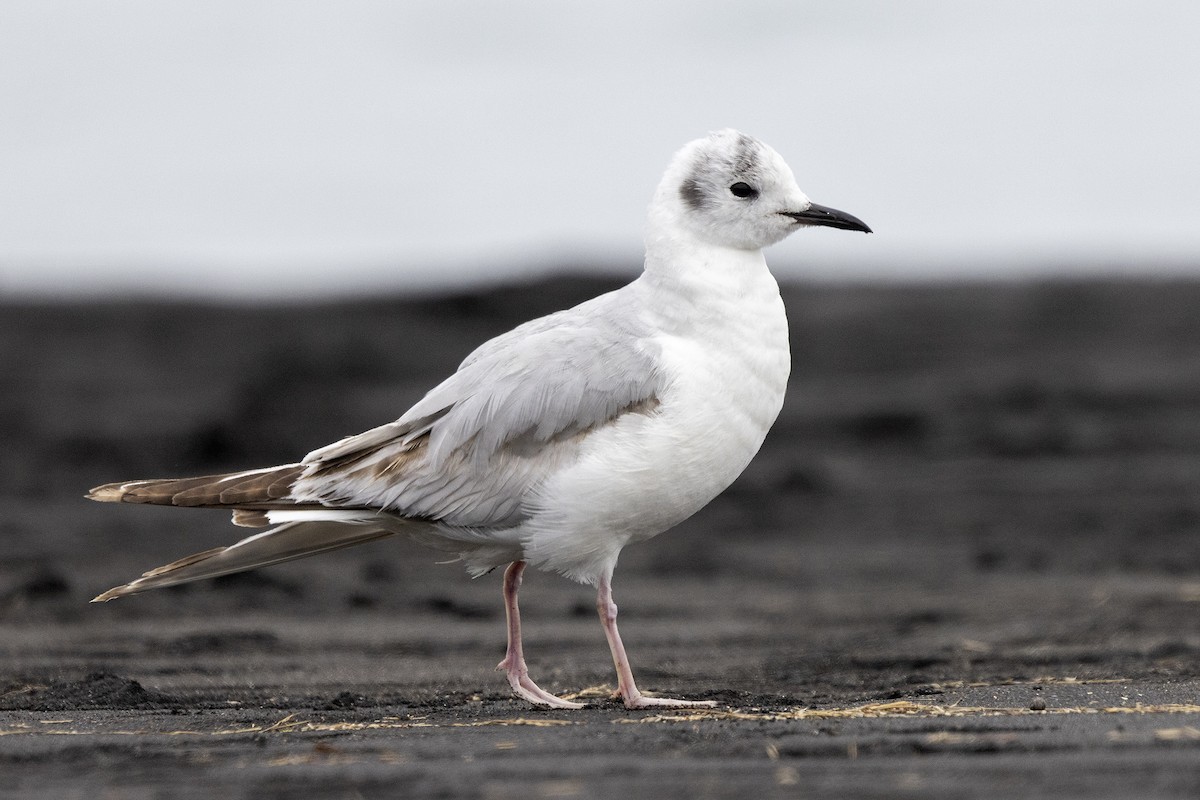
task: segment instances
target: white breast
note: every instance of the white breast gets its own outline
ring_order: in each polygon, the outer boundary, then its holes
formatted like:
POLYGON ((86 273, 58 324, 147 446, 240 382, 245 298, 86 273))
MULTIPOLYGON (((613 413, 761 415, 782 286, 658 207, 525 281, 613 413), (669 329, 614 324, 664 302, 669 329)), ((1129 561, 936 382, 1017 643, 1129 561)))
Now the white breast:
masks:
POLYGON ((667 385, 653 414, 628 414, 590 436, 577 464, 557 474, 541 491, 536 515, 521 531, 527 561, 589 583, 610 572, 623 545, 659 534, 695 513, 729 485, 753 458, 781 407, 790 367, 786 314, 775 282, 762 263, 761 269, 730 283, 647 285, 649 313, 655 314, 654 329, 661 331, 648 345, 658 350, 667 385))

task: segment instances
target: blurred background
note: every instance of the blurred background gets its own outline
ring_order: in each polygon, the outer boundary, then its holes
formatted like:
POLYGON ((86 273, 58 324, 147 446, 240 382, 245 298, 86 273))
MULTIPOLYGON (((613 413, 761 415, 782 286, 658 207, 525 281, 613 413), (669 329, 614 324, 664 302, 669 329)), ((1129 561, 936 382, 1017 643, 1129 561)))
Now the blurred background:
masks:
MULTIPOLYGON (((824 706, 940 694, 950 685, 1123 678, 1121 701, 1149 699, 1148 683, 1200 679, 1200 63, 1200 4, 1183 0, 982 3, 954 0, 494 2, 6 0, 0 4, 0 533, 0 710, 46 708, 46 689, 60 708, 129 708, 129 699, 97 697, 97 685, 145 686, 156 708, 226 707, 231 698, 280 717, 350 700, 381 714, 413 701, 453 710, 480 699, 509 710, 507 687, 491 673, 505 641, 497 575, 472 580, 440 554, 392 540, 99 606, 86 600, 157 565, 241 538, 222 513, 90 504, 83 492, 106 481, 222 472, 293 461, 315 447, 396 418, 486 338, 629 281, 640 270, 643 212, 671 155, 685 142, 727 125, 757 135, 783 153, 812 199, 862 217, 875 235, 811 229, 771 249, 792 331, 793 376, 783 411, 757 458, 733 486, 675 531, 624 551, 615 581, 624 632, 645 687, 748 705, 824 706)), ((552 690, 613 681, 587 588, 532 574, 523 593, 532 666, 552 690)), ((1117 797, 1161 785, 1153 761, 1100 731, 1067 755, 1106 745, 1122 754, 1096 768, 1009 758, 1007 770, 1117 797)), ((141 743, 119 755, 106 743, 97 763, 117 774, 145 769, 141 743)), ((468 781, 460 763, 415 758, 399 767, 468 781)), ((217 759, 186 757, 237 782, 260 773, 221 767, 239 749, 225 747, 217 759)), ((650 772, 676 787, 691 760, 650 772)), ((1196 751, 1163 740, 1190 776, 1196 751)), ((95 775, 57 765, 54 745, 44 775, 95 775)), ((577 769, 555 749, 554 769, 577 769)))
POLYGON ((771 260, 781 277, 881 279, 1194 274, 1200 261, 1200 47, 1200 6, 1185 0, 969 3, 950 0, 806 2, 618 1, 587 7, 548 2, 234 1, 170 4, 149 1, 13 0, 0 7, 0 291, 10 295, 181 294, 239 298, 303 297, 464 287, 564 271, 635 274, 645 205, 669 157, 686 141, 727 125, 754 134, 784 153, 810 197, 861 216, 877 231, 873 238, 810 232, 776 247, 771 260))

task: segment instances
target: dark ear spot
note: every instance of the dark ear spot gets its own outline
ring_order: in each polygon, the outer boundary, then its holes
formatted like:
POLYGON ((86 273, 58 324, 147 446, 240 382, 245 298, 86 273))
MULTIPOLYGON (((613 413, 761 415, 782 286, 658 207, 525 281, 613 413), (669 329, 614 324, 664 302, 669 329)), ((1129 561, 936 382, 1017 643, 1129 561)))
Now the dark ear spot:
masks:
POLYGON ((705 205, 705 195, 698 182, 694 178, 689 178, 683 182, 680 188, 680 195, 683 201, 691 210, 696 211, 702 209, 705 205))

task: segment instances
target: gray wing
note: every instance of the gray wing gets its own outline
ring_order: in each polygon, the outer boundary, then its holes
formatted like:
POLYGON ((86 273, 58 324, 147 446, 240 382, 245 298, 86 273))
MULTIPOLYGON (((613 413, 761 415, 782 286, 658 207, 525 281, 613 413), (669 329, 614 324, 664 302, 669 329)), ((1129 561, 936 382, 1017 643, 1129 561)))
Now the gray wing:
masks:
POLYGON ((396 421, 310 453, 304 460, 305 471, 293 488, 293 498, 333 506, 377 507, 408 517, 431 520, 455 527, 509 527, 525 519, 530 492, 555 469, 575 458, 586 434, 626 413, 652 412, 665 380, 649 341, 640 329, 639 316, 619 290, 574 308, 527 323, 482 345, 465 360, 457 372, 435 388, 396 421))

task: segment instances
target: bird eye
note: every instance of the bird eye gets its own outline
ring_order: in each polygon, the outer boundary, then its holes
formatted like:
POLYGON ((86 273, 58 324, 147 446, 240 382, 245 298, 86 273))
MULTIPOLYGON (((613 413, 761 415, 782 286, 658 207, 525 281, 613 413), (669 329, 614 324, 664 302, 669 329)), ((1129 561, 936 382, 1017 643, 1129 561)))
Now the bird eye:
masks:
POLYGON ((758 196, 758 191, 748 184, 744 182, 736 182, 729 187, 730 192, 735 196, 739 198, 752 198, 758 196))

